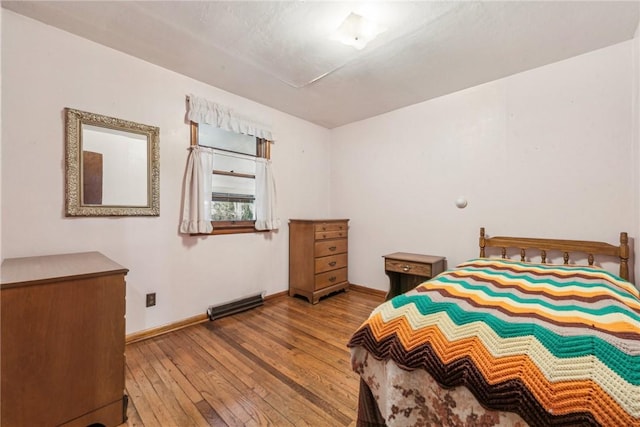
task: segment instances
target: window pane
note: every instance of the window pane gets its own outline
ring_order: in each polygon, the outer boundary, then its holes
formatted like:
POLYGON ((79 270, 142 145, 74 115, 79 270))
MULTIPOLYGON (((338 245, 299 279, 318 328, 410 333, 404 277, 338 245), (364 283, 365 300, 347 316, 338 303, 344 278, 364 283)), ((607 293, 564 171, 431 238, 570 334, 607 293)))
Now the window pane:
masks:
POLYGON ((227 131, 214 126, 200 123, 198 126, 198 144, 205 146, 256 156, 257 152, 257 146, 256 137, 227 131))
POLYGON ((235 201, 214 201, 212 204, 212 210, 211 214, 213 221, 230 221, 251 220, 255 220, 254 214, 253 201, 239 202, 235 201))
POLYGON ((230 172, 232 171, 236 173, 255 175, 256 165, 255 158, 244 158, 236 155, 224 153, 218 151, 214 151, 214 156, 213 164, 215 170, 230 172))
POLYGON ((255 196, 255 179, 241 177, 212 174, 212 191, 215 193, 239 194, 255 196))

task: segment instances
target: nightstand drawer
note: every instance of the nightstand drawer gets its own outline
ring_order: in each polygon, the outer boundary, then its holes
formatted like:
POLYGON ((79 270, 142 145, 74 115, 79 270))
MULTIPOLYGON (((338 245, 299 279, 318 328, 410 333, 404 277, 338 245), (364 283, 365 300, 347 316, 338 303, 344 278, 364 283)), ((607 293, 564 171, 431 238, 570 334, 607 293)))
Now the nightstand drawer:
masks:
POLYGON ((320 273, 328 271, 346 267, 347 265, 347 253, 337 255, 333 256, 321 257, 315 259, 315 272, 320 273))
POLYGON ((320 289, 347 281, 347 268, 342 268, 342 269, 330 271, 323 273, 315 275, 315 285, 316 289, 320 289))
POLYGON ((315 239, 317 240, 321 240, 337 238, 346 238, 347 236, 347 231, 345 230, 340 230, 338 231, 316 231, 315 234, 315 239))
POLYGON ((315 250, 315 257, 319 257, 326 256, 343 253, 347 253, 347 239, 340 239, 338 240, 332 240, 316 242, 314 250, 315 250))
POLYGON ((389 259, 385 259, 385 270, 390 271, 420 276, 428 277, 432 277, 432 270, 430 264, 423 264, 406 261, 397 260, 389 259))
POLYGON ((347 226, 346 222, 336 222, 332 223, 323 223, 315 224, 315 231, 316 233, 326 231, 345 231, 347 230, 347 226))

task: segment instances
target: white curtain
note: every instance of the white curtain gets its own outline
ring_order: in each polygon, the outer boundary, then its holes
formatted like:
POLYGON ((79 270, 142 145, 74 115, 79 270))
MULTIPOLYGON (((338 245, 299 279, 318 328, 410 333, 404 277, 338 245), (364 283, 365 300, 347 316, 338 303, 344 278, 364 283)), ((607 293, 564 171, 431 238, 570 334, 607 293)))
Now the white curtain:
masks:
POLYGON ((189 156, 188 156, 183 195, 183 210, 182 221, 180 227, 180 232, 185 234, 200 233, 211 233, 212 229, 211 220, 211 207, 212 183, 211 176, 213 168, 213 149, 197 146, 191 146, 189 156))
POLYGON ((191 121, 197 123, 203 123, 221 128, 222 129, 242 134, 250 135, 269 140, 274 141, 273 135, 267 126, 254 121, 235 112, 229 108, 203 98, 190 94, 187 117, 191 121))
POLYGON ((258 230, 274 230, 280 228, 280 220, 277 215, 276 208, 276 188, 271 166, 271 161, 263 158, 258 158, 256 161, 256 174, 255 183, 256 187, 255 204, 256 219, 254 227, 258 230))

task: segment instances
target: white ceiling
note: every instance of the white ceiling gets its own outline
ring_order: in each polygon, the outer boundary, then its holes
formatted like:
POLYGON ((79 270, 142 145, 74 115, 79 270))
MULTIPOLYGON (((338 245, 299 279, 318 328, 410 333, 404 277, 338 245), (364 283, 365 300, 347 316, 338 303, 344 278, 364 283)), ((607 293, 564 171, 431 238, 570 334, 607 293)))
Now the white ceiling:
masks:
POLYGON ((500 2, 420 1, 337 2, 291 1, 280 2, 154 1, 2 1, 3 7, 196 79, 329 128, 335 127, 627 40, 632 39, 638 23, 640 6, 639 1, 514 1, 500 2), (328 37, 352 11, 383 25, 387 30, 362 50, 340 44, 328 37))

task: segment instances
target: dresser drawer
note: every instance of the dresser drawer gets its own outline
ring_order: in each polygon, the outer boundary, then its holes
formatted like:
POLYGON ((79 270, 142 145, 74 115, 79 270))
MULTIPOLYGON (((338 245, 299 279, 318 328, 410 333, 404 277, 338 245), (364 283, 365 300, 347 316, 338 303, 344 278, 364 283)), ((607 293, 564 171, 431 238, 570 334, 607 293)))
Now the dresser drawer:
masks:
POLYGON ((390 271, 414 275, 428 277, 432 277, 432 272, 431 265, 427 264, 416 263, 408 261, 404 261, 389 259, 385 259, 385 270, 390 271))
POLYGON ((337 240, 333 240, 321 241, 315 243, 314 253, 316 257, 320 257, 343 253, 347 253, 347 239, 341 239, 337 240))
POLYGON ((337 284, 347 281, 347 268, 340 269, 318 274, 315 277, 315 285, 316 289, 320 289, 337 284))
POLYGON ((343 268, 347 266, 347 253, 337 255, 324 257, 320 257, 315 259, 315 273, 321 273, 327 271, 343 268))
POLYGON ((344 222, 336 222, 332 223, 321 223, 315 224, 315 231, 316 233, 326 231, 346 231, 347 229, 347 224, 344 222))
POLYGON ((321 240, 339 238, 346 238, 347 236, 347 231, 345 230, 339 230, 335 231, 319 231, 315 232, 315 240, 321 240))

